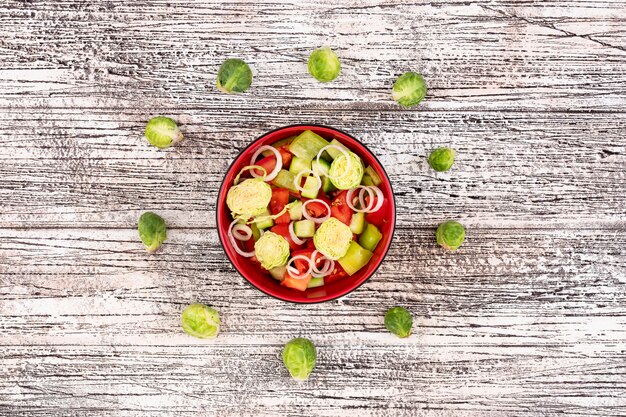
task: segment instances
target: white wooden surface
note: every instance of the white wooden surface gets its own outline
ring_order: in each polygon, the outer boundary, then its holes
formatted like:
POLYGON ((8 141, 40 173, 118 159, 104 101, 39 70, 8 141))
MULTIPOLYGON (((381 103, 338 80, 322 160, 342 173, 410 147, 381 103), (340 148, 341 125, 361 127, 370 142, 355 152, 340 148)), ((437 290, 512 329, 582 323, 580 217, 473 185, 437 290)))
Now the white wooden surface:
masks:
POLYGON ((334 1, 42 1, 2 1, 0 9, 0 416, 463 416, 626 416, 626 2, 616 1, 334 1), (379 272, 360 289, 339 301, 300 307, 276 301, 249 287, 233 270, 219 246, 214 223, 214 200, 225 168, 243 146, 263 132, 289 123, 323 123, 348 131, 369 145, 387 168, 397 193, 398 227, 394 245, 379 272), (319 348, 319 364, 308 383, 290 381, 278 358, 283 343, 301 334, 312 339, 319 348), (182 307, 195 300, 214 305, 223 314, 223 332, 216 341, 199 341, 182 334, 178 322, 182 307), (225 57, 241 57, 253 65, 256 77, 249 94, 224 96, 213 87, 216 70, 225 57), (391 101, 389 91, 395 77, 407 70, 422 71, 429 83, 429 96, 419 108, 405 111, 391 101), (147 145, 141 134, 147 120, 158 113, 177 118, 188 139, 179 147, 161 152, 147 145), (137 217, 145 210, 157 211, 169 222, 169 241, 155 257, 145 253, 134 230, 137 217), (335 47, 342 60, 343 74, 332 84, 319 84, 306 74, 307 53, 323 43, 335 47), (468 225, 468 242, 455 254, 445 254, 433 243, 436 224, 452 217, 468 225), (403 304, 415 314, 415 335, 406 341, 390 336, 381 325, 385 309, 403 304), (458 162, 450 173, 436 174, 427 167, 426 154, 434 147, 448 144, 459 149, 458 162))

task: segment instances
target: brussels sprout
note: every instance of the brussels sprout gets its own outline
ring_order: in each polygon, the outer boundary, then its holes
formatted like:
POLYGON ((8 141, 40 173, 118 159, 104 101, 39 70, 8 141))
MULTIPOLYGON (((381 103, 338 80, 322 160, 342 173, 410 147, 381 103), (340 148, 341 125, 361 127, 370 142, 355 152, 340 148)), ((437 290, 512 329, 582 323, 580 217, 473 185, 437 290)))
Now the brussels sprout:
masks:
POLYGON ((227 194, 227 205, 231 211, 234 217, 240 217, 246 220, 250 218, 264 213, 271 200, 272 192, 270 185, 265 182, 260 178, 254 178, 252 179, 247 179, 237 185, 231 187, 227 194))
POLYGON ((257 259, 266 270, 270 270, 277 267, 286 265, 289 259, 290 253, 290 249, 288 241, 284 237, 272 232, 265 232, 254 244, 255 255, 257 259))
POLYGON ((145 130, 145 136, 150 144, 159 148, 167 148, 179 142, 183 139, 183 135, 174 120, 170 118, 161 116, 157 116, 152 118, 148 123, 145 130))
POLYGON ((340 72, 340 62, 336 53, 332 51, 330 47, 322 47, 313 51, 310 56, 308 62, 308 70, 310 74, 320 82, 329 82, 337 78, 340 72))
POLYGON ((334 217, 330 217, 321 224, 315 233, 313 240, 314 244, 318 251, 330 259, 337 260, 346 255, 352 241, 353 235, 349 227, 334 217))
POLYGON ((218 89, 226 93, 239 93, 244 92, 251 86, 253 75, 251 69, 242 59, 227 59, 221 66, 218 72, 217 80, 216 84, 218 89))
POLYGON ((285 366, 291 375, 293 379, 302 381, 306 380, 313 370, 316 364, 316 348, 310 340, 303 338, 296 338, 287 343, 284 348, 282 354, 283 361, 285 366))
POLYGON ((407 72, 398 78, 393 85, 392 95, 395 101, 405 107, 409 107, 414 106, 421 102, 426 95, 427 90, 424 79, 420 74, 413 72, 407 72))
POLYGON ((439 225, 436 232, 437 243, 445 249, 447 250, 454 251, 461 246, 465 238, 465 229, 459 222, 453 221, 448 221, 439 225))
POLYGON ((413 322, 413 319, 411 313, 403 307, 393 307, 386 312, 384 319, 385 327, 392 333, 401 338, 405 338, 410 336, 413 322))
POLYGON ((361 182, 364 172, 363 164, 359 156, 351 152, 348 151, 349 159, 342 153, 333 160, 328 175, 332 183, 337 189, 346 190, 357 187, 361 182), (348 171, 348 159, 350 168, 348 171))
POLYGON ((188 334, 196 338, 209 339, 217 338, 220 328, 220 320, 219 313, 214 309, 202 304, 196 303, 186 307, 181 316, 181 322, 183 330, 188 334))
POLYGON ((154 253, 167 238, 166 227, 165 220, 153 212, 145 212, 140 217, 138 223, 138 230, 140 238, 149 253, 154 253))
POLYGON ((455 150, 450 148, 441 147, 433 150, 429 156, 428 161, 430 165, 435 171, 442 172, 448 171, 454 163, 455 154, 455 150))

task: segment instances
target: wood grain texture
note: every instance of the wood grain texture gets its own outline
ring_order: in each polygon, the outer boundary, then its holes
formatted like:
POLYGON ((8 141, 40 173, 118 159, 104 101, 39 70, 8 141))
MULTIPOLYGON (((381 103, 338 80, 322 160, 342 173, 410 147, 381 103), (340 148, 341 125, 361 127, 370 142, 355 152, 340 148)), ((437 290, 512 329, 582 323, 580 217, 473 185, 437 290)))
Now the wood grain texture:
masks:
POLYGON ((622 1, 372 1, 73 1, 7 1, 0 4, 0 399, 0 416, 354 416, 401 417, 626 416, 626 111, 626 4, 622 1), (399 224, 387 260, 371 279, 348 297, 320 305, 297 306, 272 299, 251 288, 232 268, 219 245, 214 220, 215 199, 224 171, 242 148, 264 132, 293 123, 319 123, 341 128, 364 142, 380 158, 394 184, 399 224), (185 305, 198 301, 216 306, 224 320, 220 338, 210 342, 191 339, 179 329, 179 315, 185 305), (280 361, 282 344, 296 336, 310 337, 319 348, 318 366, 308 383, 292 382, 280 361), (254 67, 254 86, 244 95, 226 96, 213 87, 218 66, 227 57, 242 57, 254 67), (415 110, 400 109, 389 97, 393 80, 408 69, 423 72, 430 88, 427 99, 415 110), (158 114, 176 117, 187 138, 180 146, 162 152, 149 146, 141 135, 147 119, 158 114), (306 74, 308 52, 324 43, 334 46, 342 60, 342 75, 333 83, 319 84, 306 74), (134 225, 144 210, 156 211, 167 219, 169 239, 158 254, 147 255, 138 240, 134 225), (461 219, 468 227, 468 242, 455 254, 445 253, 433 242, 436 224, 446 219, 461 219), (415 313, 414 336, 397 340, 383 328, 384 311, 399 304, 415 313), (438 175, 427 167, 427 152, 440 145, 452 145, 460 152, 453 171, 438 175))

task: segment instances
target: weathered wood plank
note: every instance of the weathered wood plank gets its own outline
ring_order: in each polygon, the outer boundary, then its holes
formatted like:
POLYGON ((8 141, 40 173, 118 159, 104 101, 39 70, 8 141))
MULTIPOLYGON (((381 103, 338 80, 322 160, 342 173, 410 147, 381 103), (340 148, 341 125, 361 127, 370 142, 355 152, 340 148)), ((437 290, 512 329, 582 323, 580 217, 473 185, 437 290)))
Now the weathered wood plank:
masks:
POLYGON ((395 190, 399 224, 404 227, 429 227, 448 217, 460 217, 473 224, 550 226, 615 224, 622 221, 626 204, 626 143, 623 139, 626 116, 619 114, 581 114, 498 112, 407 112, 345 113, 339 115, 311 110, 288 115, 271 112, 235 110, 218 118, 200 108, 182 110, 123 110, 73 109, 65 106, 44 111, 34 109, 11 110, 0 115, 0 134, 9 138, 0 150, 0 198, 3 202, 0 225, 7 227, 132 227, 142 210, 160 210, 172 227, 214 227, 214 206, 219 186, 228 166, 242 148, 264 132, 286 124, 316 122, 343 128, 367 144, 387 168, 395 190), (178 118, 188 139, 178 147, 164 152, 149 146, 143 137, 143 128, 151 114, 168 114, 178 118), (426 160, 429 150, 442 145, 451 145, 458 149, 457 163, 449 174, 437 174, 429 168, 426 160))

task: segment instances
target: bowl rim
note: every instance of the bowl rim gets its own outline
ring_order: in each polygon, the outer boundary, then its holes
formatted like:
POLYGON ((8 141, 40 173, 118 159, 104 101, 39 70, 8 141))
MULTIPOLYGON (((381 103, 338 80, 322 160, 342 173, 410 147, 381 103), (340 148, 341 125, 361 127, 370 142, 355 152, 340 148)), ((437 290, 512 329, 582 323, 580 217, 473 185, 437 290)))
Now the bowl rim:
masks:
POLYGON ((352 135, 340 129, 320 124, 311 123, 307 124, 293 124, 280 127, 266 132, 257 137, 242 149, 234 158, 226 170, 224 175, 217 195, 215 212, 216 226, 218 237, 223 251, 232 267, 244 280, 249 285, 259 291, 278 300, 295 304, 317 304, 335 300, 348 295, 356 290, 368 281, 378 270, 384 261, 394 240, 397 220, 396 199, 391 181, 383 165, 378 158, 364 143, 357 139, 352 135), (391 236, 388 244, 385 250, 381 255, 377 265, 364 280, 347 291, 337 295, 321 297, 310 301, 289 299, 273 294, 257 286, 246 277, 237 267, 231 258, 227 250, 221 234, 220 210, 219 203, 225 190, 225 183, 228 176, 238 159, 247 151, 263 138, 276 132, 296 127, 317 127, 332 130, 340 133, 352 139, 366 150, 379 165, 391 190, 393 205, 393 222, 391 226, 391 236))

